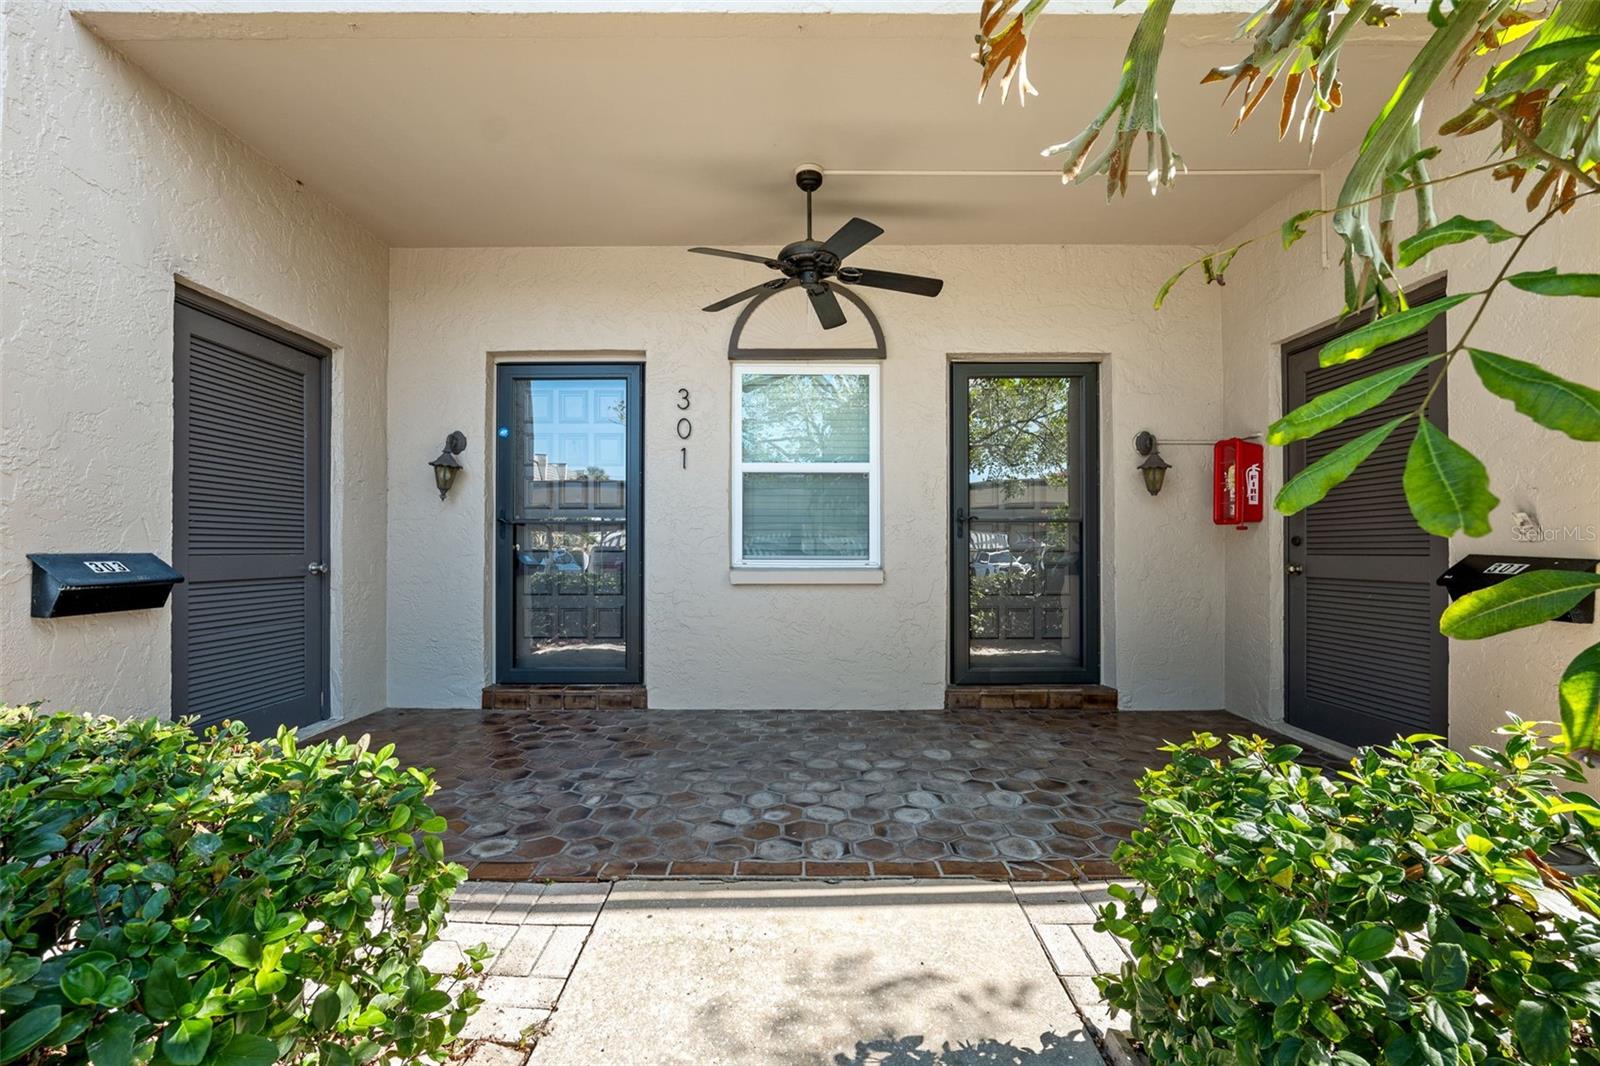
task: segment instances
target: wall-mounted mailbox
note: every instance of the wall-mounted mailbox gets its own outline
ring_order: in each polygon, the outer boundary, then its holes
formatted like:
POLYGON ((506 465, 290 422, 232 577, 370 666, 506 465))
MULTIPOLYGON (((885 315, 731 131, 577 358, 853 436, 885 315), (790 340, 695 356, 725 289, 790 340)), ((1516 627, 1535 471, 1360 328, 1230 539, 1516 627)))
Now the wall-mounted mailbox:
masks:
POLYGON ((184 580, 183 576, 155 555, 146 553, 50 554, 36 553, 26 556, 33 566, 31 617, 49 618, 163 607, 174 585, 184 580))
MULTIPOLYGON (((1593 573, 1599 561, 1592 559, 1489 555, 1468 555, 1450 567, 1437 579, 1437 583, 1446 589, 1452 600, 1464 595, 1519 575, 1537 570, 1550 570, 1593 573)), ((1565 614, 1553 620, 1584 624, 1592 623, 1595 618, 1595 595, 1591 593, 1565 614)))

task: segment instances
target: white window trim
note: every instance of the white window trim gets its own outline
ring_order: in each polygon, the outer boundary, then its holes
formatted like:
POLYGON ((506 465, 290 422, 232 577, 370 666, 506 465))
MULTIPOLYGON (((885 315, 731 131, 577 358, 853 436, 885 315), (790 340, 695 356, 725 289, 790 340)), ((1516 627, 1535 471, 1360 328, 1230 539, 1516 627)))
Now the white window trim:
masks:
POLYGON ((797 360, 780 362, 754 362, 736 361, 732 363, 732 401, 733 409, 731 443, 732 519, 731 566, 736 570, 864 570, 881 568, 881 423, 880 366, 876 363, 797 360), (742 458, 743 404, 742 376, 750 374, 865 374, 869 383, 869 461, 865 463, 743 463, 742 458), (742 490, 744 474, 773 472, 842 473, 868 473, 869 549, 867 560, 831 558, 808 559, 761 557, 746 561, 742 554, 742 490))

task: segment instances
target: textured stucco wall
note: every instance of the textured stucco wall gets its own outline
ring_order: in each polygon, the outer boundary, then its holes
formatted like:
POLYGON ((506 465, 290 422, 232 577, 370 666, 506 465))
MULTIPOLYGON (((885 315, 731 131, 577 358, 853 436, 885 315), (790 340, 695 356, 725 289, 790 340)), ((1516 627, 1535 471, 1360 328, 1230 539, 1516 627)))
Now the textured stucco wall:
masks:
MULTIPOLYGON (((1500 504, 1492 515, 1493 533, 1482 538, 1454 537, 1450 547, 1452 561, 1473 552, 1600 557, 1600 450, 1538 426, 1484 389, 1464 357, 1453 366, 1447 388, 1450 434, 1484 461, 1500 504), (1526 510, 1548 529, 1575 527, 1579 534, 1532 545, 1514 540, 1511 514, 1526 510)), ((1337 317, 1343 303, 1338 239, 1329 231, 1330 263, 1323 269, 1314 232, 1284 253, 1275 242, 1280 221, 1315 202, 1310 192, 1274 204, 1231 240, 1266 233, 1269 239, 1236 258, 1222 293, 1225 394, 1229 420, 1259 432, 1282 412, 1282 342, 1337 317)), ((1531 718, 1556 719, 1555 684, 1571 656, 1600 637, 1595 627, 1549 624, 1485 641, 1450 643, 1450 737, 1457 746, 1489 741, 1509 710, 1531 718)), ((1281 720, 1284 710, 1284 630, 1283 522, 1273 519, 1229 541, 1227 560, 1227 706, 1263 721, 1281 720)), ((1543 299, 1504 286, 1473 335, 1473 346, 1538 363, 1551 371, 1592 385, 1600 384, 1596 337, 1600 337, 1600 303, 1577 298, 1543 299)), ((1587 203, 1535 236, 1518 260, 1518 269, 1600 270, 1600 209, 1587 203)), ((1485 174, 1441 185, 1436 192, 1438 215, 1496 219, 1515 231, 1532 223, 1520 200, 1485 174)), ((1472 243, 1440 251, 1402 276, 1408 285, 1446 273, 1451 294, 1479 290, 1489 285, 1509 246, 1472 243)), ((1452 142, 1430 167, 1439 176, 1482 163, 1481 146, 1452 142)), ((1472 301, 1447 314, 1449 340, 1454 345, 1478 304, 1472 301)), ((1282 450, 1268 449, 1269 495, 1283 482, 1282 450)), ((1330 198, 1352 162, 1345 157, 1329 166, 1330 198)), ((1435 121, 1458 110, 1444 105, 1435 109, 1435 121)), ((1338 115, 1328 121, 1357 121, 1361 116, 1338 115)))
POLYGON ((173 350, 173 283, 179 278, 332 345, 334 356, 332 700, 347 714, 384 705, 385 545, 384 390, 388 256, 381 243, 96 40, 54 0, 6 0, 0 164, 0 582, 0 698, 118 714, 168 713, 170 696, 170 610, 47 621, 30 620, 27 552, 96 549, 172 553, 173 350))
POLYGON ((390 701, 400 706, 473 706, 490 672, 488 516, 492 484, 485 445, 491 422, 492 352, 642 353, 646 371, 646 681, 655 707, 939 707, 947 671, 947 365, 950 354, 1104 353, 1105 675, 1132 708, 1208 708, 1222 706, 1223 547, 1231 532, 1209 524, 1208 463, 1197 449, 1171 448, 1169 488, 1154 500, 1142 488, 1130 439, 1141 428, 1169 437, 1216 437, 1234 429, 1223 416, 1217 292, 1193 287, 1176 295, 1159 315, 1149 310, 1152 293, 1190 249, 1083 247, 873 247, 871 265, 942 276, 947 287, 937 300, 867 293, 884 326, 890 353, 883 372, 885 581, 877 586, 731 586, 729 582, 729 364, 724 353, 734 314, 704 315, 700 305, 760 279, 761 270, 663 248, 394 250, 391 260, 389 418, 390 701), (427 466, 446 432, 467 431, 466 473, 447 502, 438 501, 427 466), (680 469, 673 403, 680 386, 692 390, 694 425, 687 472, 680 469))

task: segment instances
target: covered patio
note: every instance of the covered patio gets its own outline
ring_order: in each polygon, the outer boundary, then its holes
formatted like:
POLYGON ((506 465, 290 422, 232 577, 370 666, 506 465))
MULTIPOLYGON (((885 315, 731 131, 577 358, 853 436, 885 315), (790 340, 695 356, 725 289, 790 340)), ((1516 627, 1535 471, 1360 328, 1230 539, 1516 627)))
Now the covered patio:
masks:
POLYGON ((996 880, 1068 880, 1116 876, 1111 853, 1140 818, 1135 782, 1145 769, 1165 762, 1159 746, 1197 731, 1250 732, 1254 725, 1222 711, 1150 713, 946 710, 921 712, 805 711, 691 712, 390 710, 347 726, 346 734, 369 733, 375 746, 392 742, 404 763, 435 768, 440 787, 432 803, 449 821, 446 851, 481 880, 611 880, 634 877, 969 877, 996 880))

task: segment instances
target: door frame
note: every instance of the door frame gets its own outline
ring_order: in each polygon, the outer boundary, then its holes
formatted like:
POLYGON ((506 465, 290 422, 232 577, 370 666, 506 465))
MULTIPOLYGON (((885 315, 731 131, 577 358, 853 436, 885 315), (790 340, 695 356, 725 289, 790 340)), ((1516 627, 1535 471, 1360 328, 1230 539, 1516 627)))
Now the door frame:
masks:
POLYGON ((640 362, 554 362, 520 361, 495 364, 495 426, 507 428, 506 435, 495 434, 494 517, 494 675, 496 684, 642 684, 644 667, 643 626, 644 604, 643 572, 644 566, 644 365, 640 362), (511 525, 506 511, 517 466, 512 455, 512 383, 519 378, 580 378, 617 377, 624 379, 628 403, 625 449, 629 478, 624 490, 626 554, 624 566, 625 665, 619 669, 587 669, 552 671, 513 668, 512 639, 513 579, 511 525))
MULTIPOLYGON (((1325 735, 1292 718, 1295 684, 1299 673, 1295 659, 1294 625, 1297 614, 1303 618, 1305 596, 1293 597, 1288 566, 1292 565, 1294 526, 1305 523, 1304 512, 1291 516, 1280 516, 1281 540, 1279 580, 1283 583, 1282 655, 1283 671, 1283 723, 1320 737, 1325 735)), ((1375 313, 1370 307, 1289 338, 1280 344, 1281 404, 1283 412, 1288 413, 1291 390, 1290 359, 1372 322, 1375 313)), ((1442 735, 1449 735, 1449 641, 1433 627, 1430 666, 1435 697, 1431 727, 1442 735)), ((1446 296, 1449 278, 1442 276, 1418 284, 1404 292, 1408 306, 1417 306, 1446 296)), ((1437 394, 1430 406, 1429 419, 1442 433, 1448 430, 1448 382, 1440 382, 1437 394)), ((1438 315, 1426 327, 1430 349, 1441 353, 1448 349, 1447 315, 1438 315)), ((1449 538, 1434 537, 1436 548, 1442 543, 1444 568, 1450 564, 1449 538)), ((1283 472, 1285 484, 1290 476, 1289 445, 1283 449, 1283 472)), ((1435 605, 1449 602, 1443 589, 1434 588, 1435 605)), ((1435 364, 1428 371, 1435 378, 1442 373, 1443 365, 1435 364)), ((1303 450, 1305 441, 1296 443, 1303 450)), ((1335 743, 1346 743, 1329 737, 1335 743)))
MULTIPOLYGON (((321 622, 321 640, 311 642, 310 651, 319 658, 317 674, 320 691, 318 714, 311 722, 328 721, 332 715, 331 676, 331 588, 338 575, 331 563, 332 348, 178 282, 175 287, 174 310, 173 508, 171 518, 174 569, 187 575, 189 564, 186 523, 181 520, 188 507, 187 479, 188 457, 178 430, 179 421, 189 410, 189 369, 186 354, 179 351, 178 311, 182 308, 207 315, 313 358, 317 364, 318 417, 314 427, 320 458, 315 476, 319 515, 315 535, 317 556, 330 568, 319 581, 315 607, 321 622)), ((179 641, 187 621, 188 602, 184 584, 178 586, 173 597, 172 631, 169 639, 171 688, 169 703, 173 708, 186 683, 179 641)))
POLYGON ((980 686, 1101 683, 1101 621, 1100 366, 1099 362, 1063 360, 963 360, 950 362, 949 391, 947 523, 945 538, 949 561, 948 626, 949 648, 948 665, 950 685, 980 686), (967 440, 968 382, 973 377, 1029 377, 1080 377, 1086 384, 1077 425, 1083 484, 1081 630, 1083 634, 1083 668, 1073 671, 999 671, 962 667, 969 659, 969 626, 962 609, 970 610, 969 561, 957 547, 966 545, 966 535, 956 538, 956 510, 967 506, 968 473, 966 456, 956 443, 967 440))

